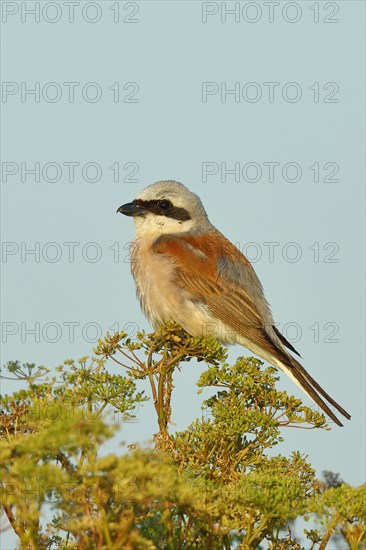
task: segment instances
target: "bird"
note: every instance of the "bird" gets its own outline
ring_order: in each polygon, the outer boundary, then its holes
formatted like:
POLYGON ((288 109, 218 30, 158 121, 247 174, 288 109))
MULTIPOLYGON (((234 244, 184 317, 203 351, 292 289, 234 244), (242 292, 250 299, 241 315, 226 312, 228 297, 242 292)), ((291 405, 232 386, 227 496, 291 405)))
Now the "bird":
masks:
POLYGON ((276 327, 260 281, 248 259, 210 222, 205 209, 199 197, 181 183, 171 180, 163 180, 152 184, 142 190, 134 200, 119 207, 117 212, 134 218, 136 234, 130 248, 131 269, 142 310, 155 329, 166 321, 174 321, 192 336, 211 336, 225 345, 240 344, 262 359, 285 372, 338 426, 344 426, 329 406, 333 407, 347 419, 352 418, 314 379, 292 354, 301 356, 276 327))

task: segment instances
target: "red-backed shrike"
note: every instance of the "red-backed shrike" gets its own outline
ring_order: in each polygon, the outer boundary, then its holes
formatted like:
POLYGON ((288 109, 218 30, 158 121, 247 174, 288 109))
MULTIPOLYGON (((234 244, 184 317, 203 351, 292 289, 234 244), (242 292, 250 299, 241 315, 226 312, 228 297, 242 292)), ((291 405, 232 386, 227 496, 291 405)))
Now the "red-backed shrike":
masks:
POLYGON ((329 407, 325 400, 349 420, 351 416, 334 400, 330 397, 285 348, 299 355, 294 348, 279 331, 275 325, 259 279, 247 258, 210 223, 200 199, 183 185, 173 181, 160 181, 144 189, 133 202, 121 206, 117 211, 134 218, 136 229, 136 238, 131 248, 131 267, 142 309, 155 328, 165 321, 174 321, 193 336, 210 335, 225 344, 239 343, 271 364, 283 370, 338 425, 342 424, 329 407))

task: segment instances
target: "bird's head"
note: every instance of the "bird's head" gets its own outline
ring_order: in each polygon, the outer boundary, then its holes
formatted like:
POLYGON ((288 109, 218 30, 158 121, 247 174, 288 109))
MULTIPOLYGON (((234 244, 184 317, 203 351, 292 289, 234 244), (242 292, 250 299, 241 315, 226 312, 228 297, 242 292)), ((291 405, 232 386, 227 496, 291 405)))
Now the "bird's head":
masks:
POLYGON ((135 200, 119 207, 117 211, 125 215, 134 217, 137 232, 139 235, 148 234, 159 234, 194 233, 207 231, 211 226, 204 208, 199 197, 182 184, 171 180, 160 181, 149 186, 139 193, 135 200))

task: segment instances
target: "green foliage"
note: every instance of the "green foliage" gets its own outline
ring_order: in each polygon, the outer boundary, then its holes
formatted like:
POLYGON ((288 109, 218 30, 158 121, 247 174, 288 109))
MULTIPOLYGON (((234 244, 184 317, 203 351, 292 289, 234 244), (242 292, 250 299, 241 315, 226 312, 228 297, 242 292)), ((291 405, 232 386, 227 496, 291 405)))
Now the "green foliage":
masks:
POLYGON ((263 367, 259 360, 240 357, 233 366, 228 366, 226 351, 216 341, 191 337, 175 324, 168 324, 152 334, 140 333, 134 342, 125 333, 107 334, 94 351, 96 358, 65 361, 54 377, 43 367, 15 362, 6 364, 6 375, 25 382, 25 388, 1 399, 1 439, 0 471, 2 482, 1 505, 14 532, 18 535, 21 548, 46 549, 193 549, 266 548, 277 549, 328 548, 337 538, 350 549, 366 548, 365 487, 352 488, 332 473, 326 471, 324 483, 318 480, 306 457, 294 451, 290 457, 268 455, 268 451, 281 443, 286 427, 328 429, 324 416, 302 405, 300 401, 276 389, 276 369, 263 367), (121 456, 106 453, 103 446, 117 432, 109 414, 112 408, 124 421, 133 418, 136 408, 148 398, 136 388, 142 378, 150 382, 158 426, 154 449, 131 448, 121 456), (172 378, 174 370, 193 358, 205 361, 209 365, 198 381, 199 393, 210 387, 215 394, 203 401, 202 416, 181 432, 170 433, 172 378), (293 522, 298 518, 311 519, 313 526, 302 535, 302 544, 292 533, 293 522), (107 360, 112 360, 126 370, 126 376, 109 374, 105 366, 107 360))

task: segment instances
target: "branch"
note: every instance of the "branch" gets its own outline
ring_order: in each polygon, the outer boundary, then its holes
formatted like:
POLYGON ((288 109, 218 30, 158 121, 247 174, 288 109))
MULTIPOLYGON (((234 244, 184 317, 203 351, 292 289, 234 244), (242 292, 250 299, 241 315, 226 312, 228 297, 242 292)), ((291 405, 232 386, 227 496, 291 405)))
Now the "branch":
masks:
POLYGON ((328 542, 333 534, 336 527, 341 517, 340 515, 337 515, 335 519, 331 522, 323 539, 319 547, 319 550, 325 550, 328 542))
POLYGON ((21 540, 23 533, 24 535, 24 530, 21 529, 14 516, 12 512, 11 506, 7 505, 8 504, 3 504, 3 508, 6 515, 14 531, 18 536, 21 540))

